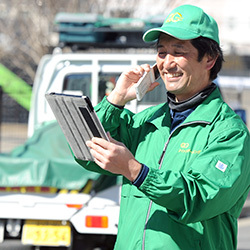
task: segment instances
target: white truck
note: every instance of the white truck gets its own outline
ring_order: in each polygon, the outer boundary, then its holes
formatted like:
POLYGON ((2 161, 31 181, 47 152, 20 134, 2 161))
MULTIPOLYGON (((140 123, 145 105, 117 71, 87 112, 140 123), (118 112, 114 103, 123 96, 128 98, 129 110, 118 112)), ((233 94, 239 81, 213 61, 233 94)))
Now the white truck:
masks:
MULTIPOLYGON (((56 247, 62 247, 74 250, 81 249, 112 249, 116 238, 119 213, 120 178, 104 176, 86 171, 75 162, 64 137, 45 99, 45 94, 49 92, 80 94, 89 96, 94 106, 112 90, 119 75, 127 68, 145 63, 155 64, 155 54, 125 53, 120 54, 110 53, 106 54, 94 53, 57 53, 50 55, 44 55, 38 67, 33 87, 33 92, 28 125, 28 139, 26 143, 16 149, 8 155, 0 155, 0 243, 7 238, 19 238, 23 244, 33 246, 37 249, 43 246, 56 247)), ((166 101, 166 91, 163 83, 158 88, 144 97, 141 102, 131 101, 126 107, 132 111, 137 112, 151 105, 166 101)), ((222 82, 225 88, 227 84, 221 77, 222 82)))
MULTIPOLYGON (((31 107, 28 124, 28 139, 25 144, 15 149, 9 155, 0 155, 0 243, 7 238, 19 238, 23 244, 33 246, 38 249, 44 246, 65 247, 69 249, 93 249, 98 247, 102 249, 112 249, 116 238, 119 213, 120 179, 115 177, 108 177, 86 171, 75 162, 62 133, 45 99, 45 94, 49 92, 84 94, 91 98, 93 105, 97 104, 103 96, 108 94, 114 86, 116 79, 123 70, 134 65, 145 63, 155 64, 155 55, 149 54, 105 54, 89 53, 83 54, 77 53, 44 55, 37 70, 33 88, 31 107)), ((139 104, 136 100, 126 106, 136 112, 148 106, 165 100, 165 91, 163 86, 156 92, 146 96, 139 104)))

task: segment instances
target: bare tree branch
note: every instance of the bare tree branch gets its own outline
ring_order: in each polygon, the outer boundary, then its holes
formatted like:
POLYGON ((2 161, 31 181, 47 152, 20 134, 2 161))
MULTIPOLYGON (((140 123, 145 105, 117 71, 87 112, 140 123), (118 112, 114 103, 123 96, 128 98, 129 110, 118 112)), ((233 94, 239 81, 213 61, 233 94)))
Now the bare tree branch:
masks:
MULTIPOLYGON (((135 17, 140 18, 153 12, 152 5, 152 0, 92 0, 59 0, 1 0, 0 7, 0 59, 2 63, 7 64, 10 70, 13 69, 17 70, 22 78, 26 79, 29 84, 32 84, 37 66, 41 57, 45 54, 50 52, 57 43, 58 34, 54 32, 54 18, 58 12, 87 13, 94 13, 110 17, 135 17)), ((176 1, 172 0, 159 0, 159 4, 164 11, 168 11, 168 8, 176 1)), ((156 4, 157 6, 157 0, 155 0, 156 4)))

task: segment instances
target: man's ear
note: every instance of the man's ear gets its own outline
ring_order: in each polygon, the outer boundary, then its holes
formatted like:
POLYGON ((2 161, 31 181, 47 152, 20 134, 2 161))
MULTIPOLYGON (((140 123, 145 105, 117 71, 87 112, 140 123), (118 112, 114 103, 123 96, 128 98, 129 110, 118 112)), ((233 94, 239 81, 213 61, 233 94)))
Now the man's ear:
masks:
POLYGON ((216 57, 212 57, 208 55, 207 58, 207 69, 210 70, 211 70, 216 62, 216 61, 218 57, 218 54, 216 57))

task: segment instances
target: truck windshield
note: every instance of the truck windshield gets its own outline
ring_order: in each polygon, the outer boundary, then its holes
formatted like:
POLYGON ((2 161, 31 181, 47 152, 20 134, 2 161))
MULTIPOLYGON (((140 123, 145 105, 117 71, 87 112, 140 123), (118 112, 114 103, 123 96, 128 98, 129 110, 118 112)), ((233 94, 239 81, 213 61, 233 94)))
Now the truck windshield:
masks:
POLYGON ((92 73, 82 73, 80 74, 72 74, 68 75, 64 78, 63 87, 63 91, 73 91, 81 93, 81 94, 86 96, 90 96, 91 74, 92 73))
MULTIPOLYGON (((76 74, 69 74, 64 78, 63 89, 64 92, 74 92, 75 94, 79 94, 89 96, 95 95, 96 91, 93 91, 92 86, 92 78, 91 73, 78 73, 76 74)), ((107 73, 99 72, 98 79, 98 103, 102 100, 104 96, 108 96, 115 86, 115 84, 121 73, 107 73)), ((155 105, 166 101, 166 91, 164 83, 160 79, 160 85, 153 91, 145 95, 143 99, 137 105, 155 105)))
MULTIPOLYGON (((99 76, 99 96, 98 101, 101 101, 104 96, 109 94, 112 91, 115 86, 115 84, 118 79, 120 75, 120 74, 100 73, 99 76)), ((167 98, 166 97, 166 91, 165 86, 162 80, 159 80, 160 85, 153 91, 149 93, 146 94, 140 102, 140 104, 154 105, 159 103, 166 102, 167 98)))

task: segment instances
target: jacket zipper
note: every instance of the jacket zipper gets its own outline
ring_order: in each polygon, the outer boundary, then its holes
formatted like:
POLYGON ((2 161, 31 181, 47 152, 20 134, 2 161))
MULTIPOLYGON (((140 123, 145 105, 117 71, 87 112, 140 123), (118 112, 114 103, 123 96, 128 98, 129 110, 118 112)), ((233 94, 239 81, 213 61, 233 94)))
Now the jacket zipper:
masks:
MULTIPOLYGON (((169 136, 169 137, 167 141, 164 146, 163 151, 161 155, 158 163, 159 165, 158 169, 160 170, 162 166, 163 161, 167 147, 171 138, 173 134, 178 128, 188 126, 194 124, 210 124, 210 122, 202 121, 192 121, 194 122, 190 122, 183 124, 180 125, 173 130, 169 136)), ((143 235, 142 246, 142 250, 145 250, 145 240, 146 228, 149 218, 152 206, 153 201, 151 199, 150 201, 147 213, 144 229, 143 235)))

